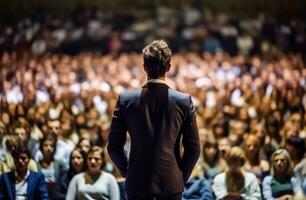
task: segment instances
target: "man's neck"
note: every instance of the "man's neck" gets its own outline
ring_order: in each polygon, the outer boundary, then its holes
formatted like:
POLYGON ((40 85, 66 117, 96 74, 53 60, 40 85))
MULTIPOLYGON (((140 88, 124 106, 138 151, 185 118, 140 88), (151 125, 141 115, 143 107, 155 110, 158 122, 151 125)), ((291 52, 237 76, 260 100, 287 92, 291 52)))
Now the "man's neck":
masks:
POLYGON ((165 76, 162 76, 158 77, 153 77, 155 78, 151 77, 147 77, 148 81, 151 80, 161 80, 165 81, 165 76))
POLYGON ((18 177, 16 177, 18 181, 22 181, 21 180, 25 179, 26 175, 27 175, 28 169, 24 169, 20 170, 16 170, 17 176, 18 177))

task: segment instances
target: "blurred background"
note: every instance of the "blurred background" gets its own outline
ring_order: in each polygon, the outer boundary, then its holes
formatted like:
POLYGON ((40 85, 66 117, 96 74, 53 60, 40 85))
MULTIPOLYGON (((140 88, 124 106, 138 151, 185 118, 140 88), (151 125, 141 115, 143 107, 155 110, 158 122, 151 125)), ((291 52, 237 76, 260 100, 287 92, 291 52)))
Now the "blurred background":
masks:
POLYGON ((277 2, 260 0, 251 2, 241 0, 237 1, 215 0, 203 0, 176 1, 172 0, 160 1, 135 1, 131 3, 125 0, 107 1, 72 1, 68 0, 42 1, 29 1, 18 0, 14 1, 0 1, 1 36, 0 41, 1 47, 0 52, 31 48, 34 54, 42 54, 44 50, 50 52, 56 52, 73 54, 85 51, 92 51, 104 53, 114 50, 128 52, 134 51, 139 52, 145 43, 155 38, 166 38, 175 52, 189 50, 197 52, 207 51, 214 51, 221 48, 234 55, 240 50, 253 54, 261 52, 261 43, 265 46, 279 46, 283 52, 305 52, 305 42, 303 37, 305 33, 305 1, 301 0, 290 1, 282 0, 277 2), (236 39, 239 35, 240 44, 236 44, 236 39), (239 49, 239 45, 245 46, 243 50, 239 49), (253 44, 247 44, 251 38, 253 44), (117 43, 111 47, 112 42, 117 43))

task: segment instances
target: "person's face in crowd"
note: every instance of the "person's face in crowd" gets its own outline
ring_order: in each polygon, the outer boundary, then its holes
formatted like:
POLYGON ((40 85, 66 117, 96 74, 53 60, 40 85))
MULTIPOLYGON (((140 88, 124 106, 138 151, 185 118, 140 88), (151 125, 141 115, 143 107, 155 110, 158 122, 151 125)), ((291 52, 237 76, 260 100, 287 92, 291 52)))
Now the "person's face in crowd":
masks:
POLYGON ((72 152, 71 160, 72 162, 72 166, 75 170, 77 172, 81 172, 83 168, 84 162, 84 160, 80 152, 76 150, 72 152))
POLYGON ((239 111, 239 118, 243 121, 247 121, 247 120, 249 116, 248 117, 248 112, 246 108, 241 108, 239 111))
POLYGON ((209 134, 207 130, 203 128, 199 129, 199 136, 200 142, 202 145, 206 142, 204 141, 207 141, 209 137, 209 134))
POLYGON ((12 153, 16 148, 18 144, 17 140, 13 139, 15 140, 10 140, 6 141, 6 147, 8 152, 12 153))
POLYGON ((11 103, 11 105, 10 103, 8 109, 10 116, 15 116, 16 105, 11 103))
POLYGON ((30 159, 27 154, 23 153, 19 155, 18 154, 17 158, 14 158, 14 161, 17 171, 19 170, 22 171, 26 171, 28 169, 28 165, 30 161, 30 159))
POLYGON ((58 135, 59 131, 61 125, 59 120, 51 120, 53 121, 48 121, 47 126, 48 124, 48 129, 53 133, 57 135, 58 135))
POLYGON ((7 112, 3 112, 5 113, 2 113, 1 120, 5 125, 9 125, 10 123, 10 117, 8 113, 7 112))
POLYGON ((246 144, 246 146, 245 150, 247 155, 257 155, 259 150, 258 146, 256 145, 254 141, 250 140, 247 140, 245 146, 246 144))
POLYGON ((261 126, 257 125, 255 128, 254 133, 258 138, 260 140, 264 139, 264 138, 266 134, 264 132, 263 126, 261 126))
POLYGON ((84 152, 88 152, 91 147, 91 145, 89 139, 84 139, 80 142, 79 146, 84 152))
POLYGON ((284 173, 289 163, 288 162, 288 161, 284 155, 280 154, 278 155, 276 155, 273 160, 273 164, 274 168, 275 171, 280 174, 284 173))
POLYGON ((220 153, 223 158, 224 156, 228 151, 231 147, 230 143, 228 139, 220 139, 218 143, 218 148, 220 153))
POLYGON ((215 126, 214 129, 214 135, 216 138, 224 136, 223 135, 223 131, 224 133, 223 128, 224 127, 220 124, 219 124, 215 126))
POLYGON ((54 147, 54 142, 51 140, 47 140, 45 141, 44 141, 42 149, 42 152, 45 157, 51 157, 53 154, 55 148, 54 147))
POLYGON ((285 132, 285 138, 298 137, 299 133, 298 135, 298 131, 295 126, 294 128, 290 129, 285 132))
POLYGON ((102 164, 103 164, 101 153, 98 151, 93 151, 88 154, 87 162, 89 170, 89 172, 96 173, 101 171, 102 164))
POLYGON ((234 134, 238 136, 239 138, 242 137, 245 131, 245 124, 243 122, 239 121, 235 122, 233 125, 233 129, 232 129, 234 134))
POLYGON ((205 109, 204 114, 203 112, 203 116, 204 120, 208 120, 212 118, 214 114, 214 110, 212 109, 205 109))
POLYGON ((298 130, 301 129, 302 122, 302 118, 301 114, 297 113, 293 113, 295 114, 292 114, 291 119, 292 125, 298 129, 298 130))
POLYGON ((76 118, 76 124, 80 126, 80 125, 84 125, 86 123, 86 119, 84 115, 78 115, 76 118))
POLYGON ((17 128, 15 128, 14 132, 16 136, 20 139, 23 144, 27 142, 28 138, 28 135, 25 128, 19 127, 17 128))
POLYGON ((69 136, 72 131, 71 125, 71 121, 69 120, 63 120, 61 124, 61 135, 65 138, 69 137, 69 136))
POLYGON ((227 162, 227 163, 230 170, 230 171, 235 172, 241 171, 240 170, 240 169, 242 166, 241 160, 239 159, 232 159, 227 162))
POLYGON ((213 146, 209 145, 210 146, 204 147, 204 155, 207 160, 212 160, 214 157, 215 159, 215 157, 217 153, 217 149, 213 146))
POLYGON ((293 160, 297 160, 295 159, 299 160, 299 157, 298 159, 300 152, 298 151, 300 151, 298 146, 293 146, 295 145, 291 144, 286 143, 285 148, 289 153, 292 159, 293 160))

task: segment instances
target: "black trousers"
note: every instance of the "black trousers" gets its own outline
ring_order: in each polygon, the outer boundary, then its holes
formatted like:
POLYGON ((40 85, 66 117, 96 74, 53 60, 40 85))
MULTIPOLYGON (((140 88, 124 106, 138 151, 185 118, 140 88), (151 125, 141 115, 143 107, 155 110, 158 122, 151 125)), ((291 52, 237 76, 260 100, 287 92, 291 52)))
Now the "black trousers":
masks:
POLYGON ((181 193, 177 194, 173 194, 159 195, 148 195, 148 196, 136 194, 128 193, 128 200, 180 200, 182 199, 182 195, 181 193))

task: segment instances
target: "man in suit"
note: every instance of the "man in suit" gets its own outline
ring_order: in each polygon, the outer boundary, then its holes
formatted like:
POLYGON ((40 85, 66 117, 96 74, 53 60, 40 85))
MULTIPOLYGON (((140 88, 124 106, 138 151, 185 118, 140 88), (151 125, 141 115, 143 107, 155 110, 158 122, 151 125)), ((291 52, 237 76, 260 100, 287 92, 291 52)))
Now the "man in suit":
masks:
POLYGON ((191 100, 191 96, 174 90, 168 87, 165 81, 165 75, 170 69, 171 51, 167 44, 164 40, 155 40, 143 49, 144 69, 147 75, 148 80, 146 84, 141 88, 126 92, 119 95, 116 107, 113 113, 113 117, 109 136, 108 151, 111 158, 123 177, 126 177, 126 191, 130 200, 138 200, 163 199, 172 200, 181 199, 181 194, 184 188, 184 184, 188 179, 200 153, 200 148, 198 130, 196 123, 196 112, 191 100), (126 140, 126 132, 130 133, 131 145, 129 160, 124 153, 124 147, 126 140), (181 153, 181 143, 184 149, 181 153))
POLYGON ((25 147, 23 146, 18 146, 13 152, 14 161, 16 169, 14 171, 2 174, 0 178, 0 199, 13 200, 17 199, 38 200, 47 200, 49 199, 48 195, 47 186, 45 182, 43 174, 35 172, 28 170, 28 166, 30 159, 31 152, 25 147))

